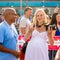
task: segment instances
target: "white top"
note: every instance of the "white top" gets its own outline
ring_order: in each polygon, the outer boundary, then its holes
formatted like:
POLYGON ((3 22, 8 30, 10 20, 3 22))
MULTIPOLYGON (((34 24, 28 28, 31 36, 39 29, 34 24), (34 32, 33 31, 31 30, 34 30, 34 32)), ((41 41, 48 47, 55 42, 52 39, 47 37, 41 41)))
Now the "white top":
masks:
MULTIPOLYGON (((26 28, 26 32, 28 29, 28 28, 31 24, 30 20, 24 16, 23 15, 20 21, 20 29, 22 27, 26 28)), ((21 35, 21 30, 20 33, 21 35)))
POLYGON ((45 32, 39 32, 36 30, 34 30, 32 34, 31 40, 29 42, 27 46, 27 47, 25 55, 25 60, 49 60, 48 53, 47 41, 46 41, 48 37, 47 34, 46 30, 45 32))

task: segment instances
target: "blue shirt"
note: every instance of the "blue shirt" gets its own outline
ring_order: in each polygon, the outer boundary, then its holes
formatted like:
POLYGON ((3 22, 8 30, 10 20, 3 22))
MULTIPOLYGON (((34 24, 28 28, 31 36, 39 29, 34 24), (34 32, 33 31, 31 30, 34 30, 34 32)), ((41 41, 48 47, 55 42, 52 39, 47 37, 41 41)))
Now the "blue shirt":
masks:
MULTIPOLYGON (((12 50, 16 50, 17 37, 17 34, 15 32, 11 27, 11 25, 10 27, 6 21, 3 21, 0 25, 0 43, 2 43, 2 47, 3 46, 7 48, 12 50)), ((3 52, 0 51, 0 60, 16 60, 16 57, 11 54, 3 52)))
POLYGON ((56 36, 60 36, 60 30, 57 28, 55 35, 56 36))

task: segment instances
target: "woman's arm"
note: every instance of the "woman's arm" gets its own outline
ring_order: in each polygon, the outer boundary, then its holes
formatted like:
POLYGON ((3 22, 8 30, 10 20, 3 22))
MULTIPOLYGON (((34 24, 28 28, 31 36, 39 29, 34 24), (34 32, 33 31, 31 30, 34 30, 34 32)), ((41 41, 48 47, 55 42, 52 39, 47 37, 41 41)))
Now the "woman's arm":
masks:
POLYGON ((48 31, 48 34, 49 42, 52 46, 54 43, 54 39, 53 38, 55 35, 56 30, 53 30, 49 28, 47 31, 48 31))
POLYGON ((28 30, 24 36, 24 40, 27 41, 30 37, 31 36, 34 29, 32 25, 31 25, 28 30))

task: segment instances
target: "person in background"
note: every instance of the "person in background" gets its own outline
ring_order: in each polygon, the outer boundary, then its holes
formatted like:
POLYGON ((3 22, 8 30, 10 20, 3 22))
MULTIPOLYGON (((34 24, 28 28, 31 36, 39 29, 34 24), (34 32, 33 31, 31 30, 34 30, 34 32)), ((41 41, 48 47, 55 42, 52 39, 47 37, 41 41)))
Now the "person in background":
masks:
POLYGON ((46 26, 45 25, 47 18, 45 13, 43 9, 37 9, 34 15, 33 20, 33 25, 30 26, 27 33, 25 34, 24 39, 26 42, 31 35, 31 38, 27 46, 25 56, 25 60, 49 60, 48 53, 47 40, 47 38, 52 46, 54 42, 53 43, 52 34, 52 28, 51 31, 49 27, 47 31, 46 30, 46 26), (33 26, 34 24, 35 26, 36 27, 33 26), (43 48, 42 49, 42 47, 43 47, 43 48))
POLYGON ((15 24, 14 24, 16 29, 19 35, 19 28, 20 18, 21 18, 20 14, 15 15, 18 17, 15 19, 15 24))
POLYGON ((59 48, 56 54, 55 59, 56 60, 60 60, 60 48, 59 48))
POLYGON ((47 24, 50 24, 51 22, 51 16, 47 15, 46 14, 47 20, 47 24))
MULTIPOLYGON (((57 21, 56 17, 59 12, 57 11, 59 11, 59 7, 57 6, 54 10, 54 12, 51 19, 51 23, 49 24, 54 25, 58 26, 57 25, 57 21)), ((55 46, 50 46, 49 49, 49 60, 54 60, 57 50, 55 46)), ((54 36, 59 36, 56 34, 59 34, 60 36, 60 33, 56 32, 59 30, 56 29, 55 33, 54 31, 54 36)))
POLYGON ((0 24, 3 20, 4 22, 4 18, 3 15, 0 15, 0 24))
MULTIPOLYGON (((52 48, 53 46, 50 45, 48 48, 49 48, 49 60, 55 59, 54 58, 57 51, 53 48, 52 50, 52 48)), ((52 15, 51 24, 50 22, 51 25, 56 24, 56 15, 59 13, 55 13, 52 15)), ((55 36, 55 33, 54 34, 55 36)))
POLYGON ((20 53, 18 52, 16 48, 17 46, 16 47, 17 41, 17 36, 16 32, 12 29, 11 24, 15 22, 16 16, 16 12, 14 8, 7 8, 2 12, 4 13, 2 13, 4 17, 4 21, 0 24, 0 60, 17 60, 17 58, 19 58, 20 53))
POLYGON ((28 28, 31 24, 31 23, 29 19, 32 14, 32 8, 30 7, 26 7, 24 11, 24 15, 21 17, 20 24, 20 33, 21 35, 25 35, 26 31, 27 33, 28 28))
MULTIPOLYGON (((20 17, 22 18, 19 18, 20 22, 19 26, 20 24, 19 29, 20 29, 19 32, 20 36, 24 36, 28 30, 28 29, 31 24, 30 17, 32 14, 32 8, 30 7, 26 7, 24 11, 24 15, 20 17)), ((24 60, 25 54, 26 53, 22 53, 24 52, 20 49, 20 60, 24 60)))

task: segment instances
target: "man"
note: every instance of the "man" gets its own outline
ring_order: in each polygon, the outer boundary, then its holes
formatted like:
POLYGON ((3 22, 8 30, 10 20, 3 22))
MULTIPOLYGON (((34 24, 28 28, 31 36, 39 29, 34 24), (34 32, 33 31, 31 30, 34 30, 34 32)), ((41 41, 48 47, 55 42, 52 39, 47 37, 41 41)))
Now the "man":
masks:
POLYGON ((26 31, 27 33, 28 28, 31 24, 31 23, 29 19, 32 14, 32 8, 30 7, 26 7, 24 11, 24 15, 21 17, 20 24, 20 33, 21 35, 25 35, 26 31))
MULTIPOLYGON (((29 19, 32 14, 32 8, 30 7, 26 7, 24 11, 24 15, 19 19, 20 21, 20 25, 19 23, 20 27, 19 25, 20 29, 20 35, 23 36, 25 35, 28 30, 28 29, 31 24, 30 19, 29 19)), ((20 60, 24 60, 24 53, 21 49, 20 54, 20 60)), ((21 43, 20 45, 22 45, 21 43)))
POLYGON ((14 30, 15 29, 12 29, 11 25, 14 21, 15 23, 16 16, 16 12, 14 8, 6 8, 3 13, 4 19, 4 20, 0 25, 0 60, 17 60, 17 59, 19 56, 19 52, 16 51, 16 47, 17 39, 17 35, 14 30))

